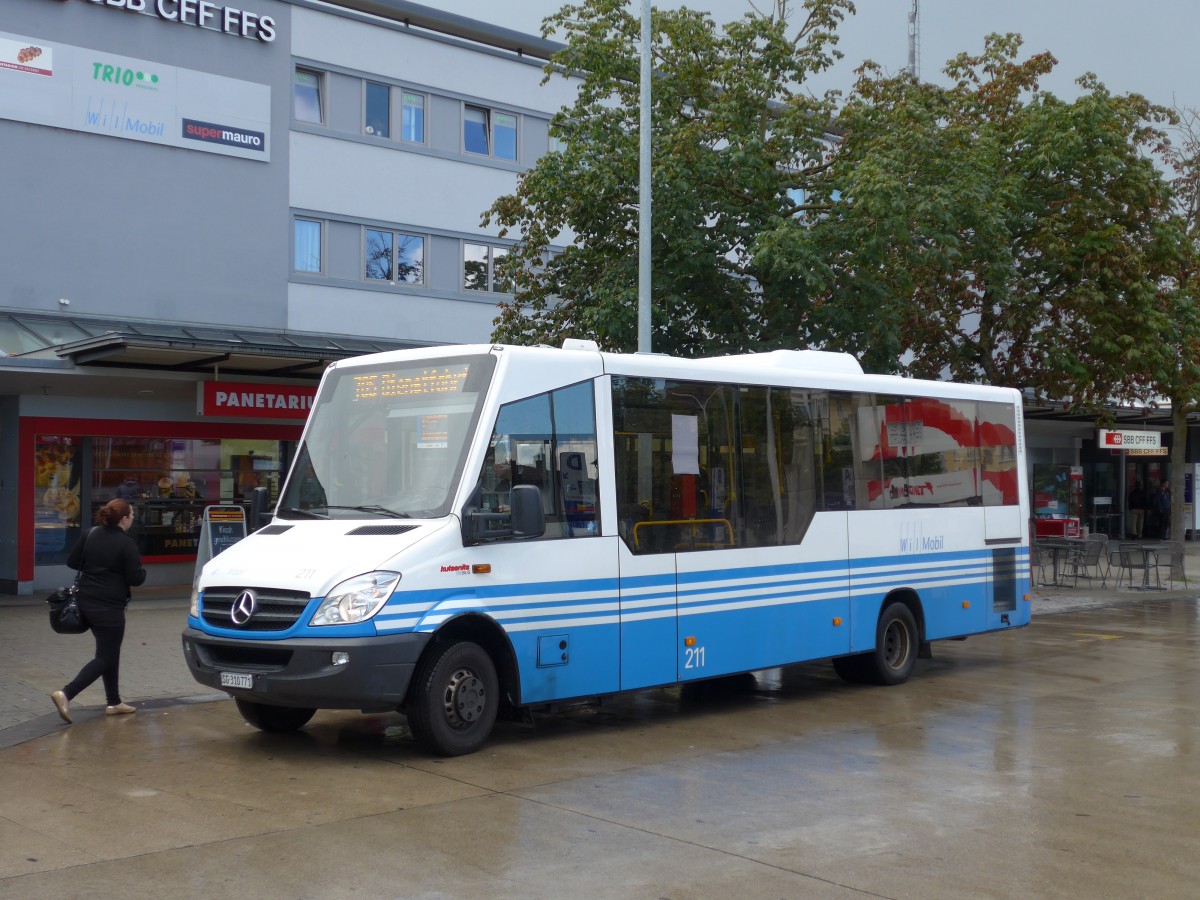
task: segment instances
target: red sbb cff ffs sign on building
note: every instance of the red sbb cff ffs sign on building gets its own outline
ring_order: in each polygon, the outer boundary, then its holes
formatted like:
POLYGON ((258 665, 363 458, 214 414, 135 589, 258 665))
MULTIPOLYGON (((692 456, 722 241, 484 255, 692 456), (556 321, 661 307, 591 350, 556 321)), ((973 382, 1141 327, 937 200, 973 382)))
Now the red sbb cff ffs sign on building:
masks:
POLYGON ((1161 436, 1159 432, 1137 431, 1127 431, 1098 429, 1098 443, 1101 448, 1118 449, 1157 449, 1161 447, 1161 436))
POLYGON ((198 412, 200 416, 304 420, 311 409, 316 391, 316 387, 226 382, 203 382, 199 384, 198 412))

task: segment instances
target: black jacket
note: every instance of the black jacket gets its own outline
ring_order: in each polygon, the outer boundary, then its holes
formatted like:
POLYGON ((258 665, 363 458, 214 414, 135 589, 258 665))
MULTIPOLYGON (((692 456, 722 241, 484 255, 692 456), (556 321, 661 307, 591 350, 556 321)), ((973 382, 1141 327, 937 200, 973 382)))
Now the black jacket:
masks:
POLYGON ((69 554, 67 562, 69 567, 78 570, 83 566, 79 585, 81 599, 122 611, 130 598, 130 588, 144 583, 146 576, 136 544, 119 526, 98 526, 84 533, 69 554))

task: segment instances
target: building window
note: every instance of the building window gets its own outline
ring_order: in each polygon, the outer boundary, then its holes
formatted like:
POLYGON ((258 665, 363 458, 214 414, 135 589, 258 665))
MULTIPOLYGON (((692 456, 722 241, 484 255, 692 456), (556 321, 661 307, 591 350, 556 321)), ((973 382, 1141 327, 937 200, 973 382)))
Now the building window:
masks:
POLYGON ((416 235, 372 229, 365 229, 365 277, 370 280, 384 280, 397 283, 418 285, 423 283, 423 261, 424 237, 416 235))
POLYGON ((511 292, 511 281, 496 272, 497 268, 509 251, 505 248, 466 242, 464 246, 464 273, 463 286, 465 290, 493 292, 511 292))
POLYGON ((322 269, 322 230, 321 223, 317 221, 297 218, 294 224, 294 252, 293 269, 299 272, 320 273, 322 269))
POLYGON ((387 85, 371 82, 365 82, 365 104, 364 127, 365 133, 378 137, 386 138, 390 136, 390 89, 387 85))
POLYGON ((425 95, 404 91, 402 91, 402 131, 401 138, 406 141, 424 144, 425 95))
POLYGON ((294 117, 298 121, 323 124, 323 113, 321 91, 321 75, 317 72, 298 68, 295 72, 294 97, 294 117))
POLYGON ((464 109, 464 148, 466 152, 492 156, 496 158, 515 161, 517 157, 517 115, 499 112, 479 107, 467 106, 464 109))
POLYGON ((511 279, 499 271, 501 262, 508 255, 508 250, 504 248, 493 247, 491 252, 492 260, 492 290, 496 292, 511 293, 512 291, 511 279))

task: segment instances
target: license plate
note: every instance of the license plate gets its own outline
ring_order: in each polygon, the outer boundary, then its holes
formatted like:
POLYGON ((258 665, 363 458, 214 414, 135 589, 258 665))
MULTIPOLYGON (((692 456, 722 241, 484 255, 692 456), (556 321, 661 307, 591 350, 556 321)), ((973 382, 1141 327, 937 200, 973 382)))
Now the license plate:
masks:
POLYGON ((250 674, 227 672, 220 672, 220 683, 222 687, 228 687, 248 689, 253 689, 253 676, 250 674))

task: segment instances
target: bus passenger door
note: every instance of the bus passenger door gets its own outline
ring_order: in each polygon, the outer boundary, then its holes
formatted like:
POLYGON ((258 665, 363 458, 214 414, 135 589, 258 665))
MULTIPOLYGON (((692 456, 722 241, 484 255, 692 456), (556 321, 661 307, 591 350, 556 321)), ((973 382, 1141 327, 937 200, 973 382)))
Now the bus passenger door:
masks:
POLYGON ((598 503, 601 483, 595 426, 595 387, 592 381, 582 381, 544 393, 519 399, 500 407, 478 478, 481 506, 486 510, 507 511, 517 486, 537 486, 543 506, 545 530, 542 540, 504 539, 479 544, 472 552, 491 565, 492 595, 482 610, 501 623, 512 645, 520 671, 522 703, 533 703, 619 691, 619 630, 614 573, 616 535, 603 535, 598 503))
POLYGON ((620 607, 620 688, 628 690, 673 683, 677 680, 677 628, 675 552, 633 554, 625 540, 618 540, 620 607))

